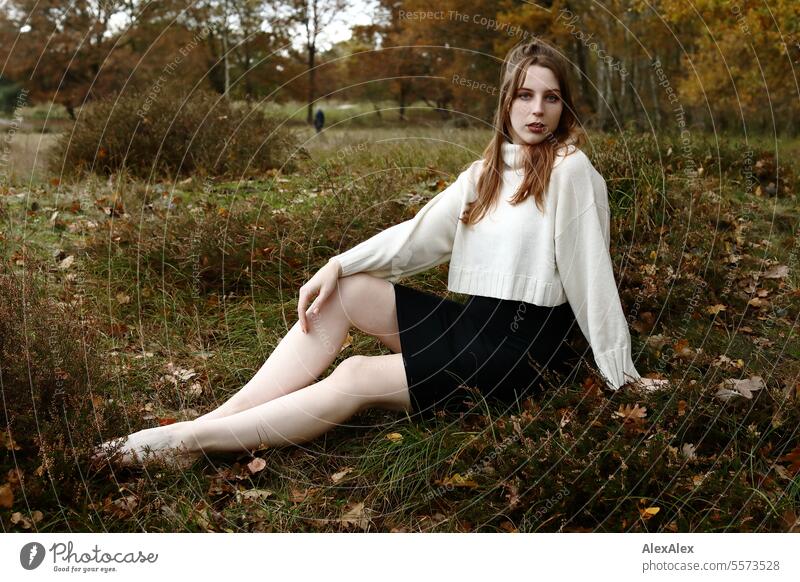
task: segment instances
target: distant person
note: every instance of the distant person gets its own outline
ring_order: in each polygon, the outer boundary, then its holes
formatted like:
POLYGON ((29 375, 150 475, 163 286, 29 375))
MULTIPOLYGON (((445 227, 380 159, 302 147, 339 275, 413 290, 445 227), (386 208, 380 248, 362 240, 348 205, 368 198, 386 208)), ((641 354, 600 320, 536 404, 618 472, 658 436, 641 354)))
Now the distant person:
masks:
POLYGON ((314 126, 317 133, 320 133, 324 125, 325 117, 323 112, 321 109, 317 109, 314 119, 314 126))
MULTIPOLYGON (((450 400, 475 397, 462 387, 477 388, 482 395, 510 403, 534 392, 542 378, 529 359, 544 368, 570 368, 561 345, 575 321, 592 347, 595 362, 611 391, 633 383, 649 389, 667 387, 669 382, 640 377, 632 359, 630 334, 617 289, 610 252, 610 216, 606 182, 580 147, 584 139, 566 74, 567 66, 558 51, 537 40, 516 45, 505 58, 493 135, 482 157, 472 162, 455 181, 426 203, 411 220, 394 225, 333 258, 300 288, 296 321, 249 383, 219 407, 194 420, 146 429, 102 445, 96 459, 115 453, 120 464, 138 464, 148 451, 158 458, 186 464, 209 452, 238 452, 303 443, 347 422, 354 414, 372 408, 429 414, 450 400), (448 290, 469 295, 464 304, 396 282, 399 278, 414 275, 449 261, 448 290), (373 336, 393 353, 370 356, 355 354, 341 361, 327 377, 320 378, 337 356, 352 327, 373 336)), ((318 111, 315 127, 322 128, 322 111, 318 111)))

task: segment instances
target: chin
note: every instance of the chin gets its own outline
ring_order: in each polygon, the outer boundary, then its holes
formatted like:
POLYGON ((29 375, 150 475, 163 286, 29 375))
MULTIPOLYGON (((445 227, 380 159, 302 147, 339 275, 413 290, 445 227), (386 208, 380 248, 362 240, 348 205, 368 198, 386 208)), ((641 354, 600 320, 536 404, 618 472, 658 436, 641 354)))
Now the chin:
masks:
MULTIPOLYGON (((527 134, 529 135, 521 134, 520 133, 520 137, 523 142, 528 145, 536 145, 546 140, 547 134, 542 134, 535 135, 527 134)), ((527 133, 527 130, 523 130, 527 133)))

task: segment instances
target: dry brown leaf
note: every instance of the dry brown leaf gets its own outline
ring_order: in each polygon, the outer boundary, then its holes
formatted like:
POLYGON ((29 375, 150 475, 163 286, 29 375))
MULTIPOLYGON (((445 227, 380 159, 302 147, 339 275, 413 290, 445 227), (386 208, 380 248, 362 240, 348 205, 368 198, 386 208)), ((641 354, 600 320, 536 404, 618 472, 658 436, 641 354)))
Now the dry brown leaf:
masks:
POLYGON ((0 434, 0 447, 4 448, 8 450, 12 450, 17 451, 22 449, 13 439, 8 432, 2 431, 0 434))
POLYGON ((706 308, 706 312, 713 315, 717 315, 718 314, 722 311, 726 311, 727 309, 725 305, 721 304, 716 304, 714 305, 706 308))
POLYGON ((299 503, 304 501, 312 495, 317 492, 318 488, 313 488, 299 489, 292 489, 289 496, 289 500, 295 503, 299 503))
POLYGON ((681 399, 678 403, 678 416, 684 416, 686 412, 687 404, 687 402, 681 399))
POLYGON ((123 518, 127 518, 132 516, 138 504, 138 500, 136 496, 131 494, 117 499, 108 504, 107 503, 107 508, 111 511, 118 517, 123 518))
POLYGON ((626 421, 639 421, 645 418, 647 409, 636 404, 632 406, 630 404, 626 405, 620 405, 619 410, 613 414, 622 418, 626 421))
POLYGON ((508 500, 508 508, 513 509, 519 505, 520 501, 519 493, 517 484, 513 483, 504 483, 504 487, 505 487, 507 491, 505 496, 508 500))
POLYGON ((777 459, 782 462, 786 462, 791 463, 787 469, 791 475, 797 475, 800 471, 800 443, 791 451, 785 455, 777 459))
POLYGON ((341 525, 352 525, 366 531, 369 525, 369 519, 366 514, 366 510, 362 501, 352 506, 349 510, 345 511, 340 519, 341 525))
POLYGON ((789 272, 789 269, 787 265, 774 265, 765 271, 760 277, 767 278, 771 278, 775 279, 787 277, 789 272))
POLYGON ((331 480, 333 483, 337 483, 343 479, 346 475, 354 470, 353 467, 347 467, 336 473, 331 476, 331 480))
POLYGON ((68 256, 64 259, 58 264, 58 269, 61 270, 66 270, 70 268, 74 262, 75 258, 75 257, 71 255, 69 256, 68 256))
POLYGON ((396 433, 391 433, 387 435, 386 436, 387 439, 393 442, 400 442, 404 439, 403 438, 402 434, 398 433, 394 432, 396 433))
POLYGON ((12 507, 14 498, 13 492, 9 484, 0 485, 0 507, 3 508, 9 509, 12 507))
POLYGON ((257 457, 247 464, 247 467, 251 474, 257 473, 263 470, 266 466, 266 462, 264 459, 257 457))
POLYGON ((756 375, 745 379, 727 379, 722 381, 718 386, 718 390, 715 395, 721 400, 726 402, 735 398, 744 397, 751 400, 754 392, 763 389, 765 385, 763 380, 760 376, 756 375))
POLYGON ((273 491, 264 489, 248 489, 250 490, 238 491, 236 493, 236 502, 249 501, 259 501, 267 498, 273 495, 273 491))

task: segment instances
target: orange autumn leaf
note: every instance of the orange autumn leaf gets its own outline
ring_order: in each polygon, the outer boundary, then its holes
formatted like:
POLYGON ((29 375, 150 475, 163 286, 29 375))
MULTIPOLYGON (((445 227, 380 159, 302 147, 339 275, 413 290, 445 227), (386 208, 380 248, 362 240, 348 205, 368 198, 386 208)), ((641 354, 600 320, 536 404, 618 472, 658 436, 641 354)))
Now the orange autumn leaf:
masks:
POLYGON ((791 475, 797 475, 800 471, 800 445, 797 445, 794 449, 785 455, 777 459, 782 462, 786 462, 790 463, 788 470, 791 475))
POLYGON ((654 506, 652 507, 645 507, 639 509, 641 517, 646 520, 651 518, 657 514, 661 508, 654 506))
POLYGON ((5 484, 0 487, 0 507, 10 509, 13 505, 14 496, 10 484, 5 484))

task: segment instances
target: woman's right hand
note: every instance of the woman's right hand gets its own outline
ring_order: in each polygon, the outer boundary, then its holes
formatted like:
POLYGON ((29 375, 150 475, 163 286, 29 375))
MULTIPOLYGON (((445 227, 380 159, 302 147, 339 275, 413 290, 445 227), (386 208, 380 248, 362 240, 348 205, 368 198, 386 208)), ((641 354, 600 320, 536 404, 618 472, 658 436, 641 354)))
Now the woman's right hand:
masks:
POLYGON ((302 331, 308 333, 308 316, 312 314, 318 315, 320 307, 327 297, 330 296, 337 287, 341 272, 341 266, 339 262, 334 259, 330 259, 326 265, 317 271, 314 276, 301 287, 299 292, 298 311, 298 317, 302 331), (309 307, 309 302, 316 296, 316 297, 309 307))

